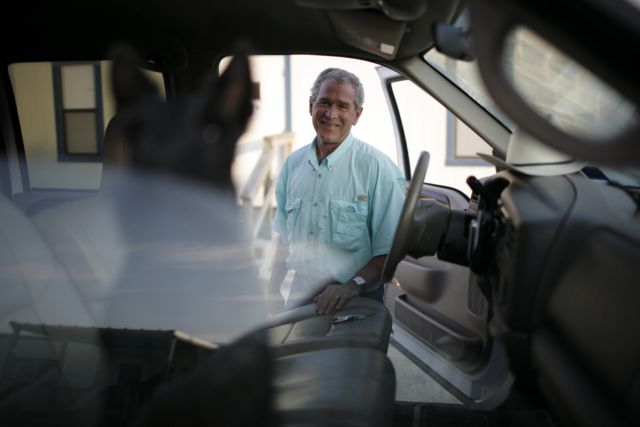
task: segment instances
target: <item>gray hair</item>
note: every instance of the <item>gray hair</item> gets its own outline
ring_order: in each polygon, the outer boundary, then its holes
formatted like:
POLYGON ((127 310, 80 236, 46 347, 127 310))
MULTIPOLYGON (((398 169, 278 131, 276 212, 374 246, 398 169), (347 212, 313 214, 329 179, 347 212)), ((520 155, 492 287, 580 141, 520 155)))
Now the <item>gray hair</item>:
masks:
POLYGON ((357 110, 362 108, 364 101, 364 88, 358 77, 354 74, 345 70, 337 68, 327 68, 320 73, 316 79, 311 89, 311 97, 315 99, 323 82, 330 79, 339 84, 346 83, 350 83, 355 90, 355 107, 357 110))

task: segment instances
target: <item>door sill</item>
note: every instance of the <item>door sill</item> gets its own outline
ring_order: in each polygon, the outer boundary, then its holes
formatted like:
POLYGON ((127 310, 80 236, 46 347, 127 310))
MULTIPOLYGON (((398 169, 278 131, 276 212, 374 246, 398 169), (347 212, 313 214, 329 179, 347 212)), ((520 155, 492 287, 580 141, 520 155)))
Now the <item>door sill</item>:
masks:
POLYGON ((391 343, 407 357, 465 405, 465 407, 488 410, 495 408, 507 398, 513 379, 508 370, 506 352, 501 344, 494 342, 487 364, 479 371, 472 374, 468 374, 452 367, 451 363, 415 337, 395 321, 391 337, 391 343))

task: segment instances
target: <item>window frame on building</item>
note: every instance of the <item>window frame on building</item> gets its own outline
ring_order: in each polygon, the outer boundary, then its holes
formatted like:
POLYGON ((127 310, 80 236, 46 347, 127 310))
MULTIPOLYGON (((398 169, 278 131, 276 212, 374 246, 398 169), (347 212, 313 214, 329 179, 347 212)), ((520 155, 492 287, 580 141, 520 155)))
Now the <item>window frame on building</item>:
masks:
POLYGON ((54 92, 55 114, 58 161, 63 162, 102 162, 103 156, 104 123, 103 116, 103 100, 100 62, 86 62, 53 62, 52 68, 54 92), (92 69, 94 100, 93 105, 79 108, 72 108, 65 106, 64 91, 72 89, 64 87, 63 72, 64 67, 82 66, 89 65, 92 69), (94 121, 91 125, 95 125, 95 148, 84 151, 73 151, 69 149, 69 136, 70 132, 67 125, 68 115, 90 113, 94 121))

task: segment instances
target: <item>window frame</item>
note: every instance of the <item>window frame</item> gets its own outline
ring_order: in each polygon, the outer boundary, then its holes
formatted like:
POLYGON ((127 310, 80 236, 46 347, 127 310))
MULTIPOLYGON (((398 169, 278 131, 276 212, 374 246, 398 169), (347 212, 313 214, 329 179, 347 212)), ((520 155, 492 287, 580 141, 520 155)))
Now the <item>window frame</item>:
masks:
POLYGON ((54 103, 56 131, 57 158, 59 162, 103 162, 104 140, 103 97, 102 93, 101 66, 100 62, 90 61, 69 61, 67 62, 52 62, 52 73, 54 92, 54 103), (76 65, 91 65, 93 69, 93 74, 95 93, 95 106, 93 109, 89 108, 77 109, 65 109, 63 102, 62 68, 65 66, 74 66, 76 65), (65 120, 65 113, 69 111, 76 112, 94 112, 96 121, 96 151, 84 153, 68 153, 67 146, 65 120))

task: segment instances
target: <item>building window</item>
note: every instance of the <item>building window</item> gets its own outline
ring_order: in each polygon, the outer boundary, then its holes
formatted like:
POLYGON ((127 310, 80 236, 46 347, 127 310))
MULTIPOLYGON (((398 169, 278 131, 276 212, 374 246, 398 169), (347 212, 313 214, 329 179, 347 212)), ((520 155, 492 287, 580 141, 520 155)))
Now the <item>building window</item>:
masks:
POLYGON ((53 63, 53 74, 55 101, 58 155, 58 161, 102 161, 103 129, 102 94, 100 63, 77 63, 53 63))
POLYGON ((480 153, 491 154, 491 148, 484 140, 457 118, 451 112, 447 112, 447 151, 446 164, 453 166, 489 166, 487 162, 478 157, 476 153, 480 153))

